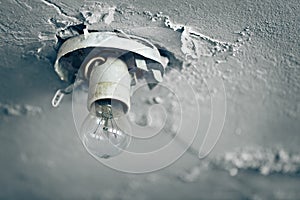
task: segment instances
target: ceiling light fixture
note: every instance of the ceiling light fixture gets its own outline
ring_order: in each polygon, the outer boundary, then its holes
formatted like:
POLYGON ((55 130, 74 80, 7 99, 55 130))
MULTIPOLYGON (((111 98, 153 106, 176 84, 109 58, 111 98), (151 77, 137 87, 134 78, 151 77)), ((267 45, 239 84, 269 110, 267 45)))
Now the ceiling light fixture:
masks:
POLYGON ((135 85, 137 80, 144 78, 147 82, 150 89, 162 80, 165 68, 168 63, 168 59, 162 56, 156 47, 149 41, 139 37, 125 34, 122 32, 94 32, 90 33, 85 30, 85 34, 74 37, 69 39, 63 43, 59 50, 55 64, 55 70, 61 79, 71 83, 67 88, 58 90, 54 96, 52 103, 53 107, 57 107, 60 103, 64 95, 71 93, 74 85, 75 77, 80 77, 82 81, 88 83, 88 92, 87 107, 89 114, 85 119, 80 130, 80 137, 85 147, 90 154, 99 158, 108 158, 120 154, 128 145, 131 138, 127 128, 129 124, 125 115, 130 111, 130 104, 131 86, 135 85))

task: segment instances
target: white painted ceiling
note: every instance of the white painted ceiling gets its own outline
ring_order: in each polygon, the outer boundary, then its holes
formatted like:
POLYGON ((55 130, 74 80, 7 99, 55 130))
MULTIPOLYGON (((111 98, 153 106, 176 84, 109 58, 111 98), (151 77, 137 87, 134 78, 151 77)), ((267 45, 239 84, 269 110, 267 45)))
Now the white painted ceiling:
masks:
MULTIPOLYGON (((295 0, 233 1, 202 0, 172 1, 144 1, 129 0, 123 1, 41 0, 2 0, 0 4, 0 47, 0 85, 0 163, 0 199, 197 199, 201 198, 224 199, 247 198, 251 199, 280 198, 297 199, 300 195, 298 190, 300 165, 299 152, 300 137, 299 133, 300 107, 300 66, 299 37, 300 3, 295 0), (51 108, 51 99, 57 89, 67 86, 55 73, 53 67, 59 42, 57 36, 64 39, 78 33, 68 27, 84 23, 88 29, 104 31, 118 29, 145 37, 167 49, 180 59, 197 67, 198 71, 194 77, 192 68, 185 69, 184 76, 190 79, 199 96, 205 100, 208 94, 203 83, 215 78, 223 81, 226 92, 227 108, 225 123, 220 140, 210 156, 200 161, 193 153, 188 152, 174 164, 158 172, 141 175, 124 174, 105 167, 86 153, 77 135, 72 116, 72 101, 71 96, 66 97, 58 109, 51 108), (174 36, 164 33, 153 35, 154 30, 147 32, 138 30, 139 27, 160 27, 174 33, 174 36), (177 25, 183 25, 186 32, 173 31, 177 25), (271 163, 272 167, 264 165, 275 156, 279 158, 271 163), (269 171, 275 174, 264 177, 269 171), (192 38, 189 34, 197 32, 192 38), (171 25, 165 24, 170 19, 171 25)), ((201 105, 201 130, 207 130, 211 109, 204 100, 201 105)), ((203 138, 199 137, 192 146, 197 150, 203 138)))

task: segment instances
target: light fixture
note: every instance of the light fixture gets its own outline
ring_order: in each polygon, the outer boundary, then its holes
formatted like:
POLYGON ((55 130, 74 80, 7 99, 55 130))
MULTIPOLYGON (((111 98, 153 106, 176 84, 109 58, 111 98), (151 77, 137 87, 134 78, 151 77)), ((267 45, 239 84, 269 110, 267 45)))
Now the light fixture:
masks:
POLYGON ((139 37, 125 34, 122 32, 91 32, 85 31, 85 34, 74 37, 69 39, 63 43, 59 50, 55 64, 55 70, 61 79, 71 84, 65 89, 61 89, 57 91, 52 101, 54 107, 58 106, 64 95, 72 92, 75 77, 79 77, 81 81, 88 82, 88 90, 87 107, 89 114, 85 119, 80 130, 80 137, 84 145, 90 154, 99 158, 108 158, 120 154, 123 150, 127 148, 131 140, 129 124, 125 115, 130 111, 130 104, 131 86, 135 85, 137 80, 144 78, 147 82, 150 89, 154 87, 157 83, 161 82, 168 59, 162 56, 156 47, 151 42, 139 37))

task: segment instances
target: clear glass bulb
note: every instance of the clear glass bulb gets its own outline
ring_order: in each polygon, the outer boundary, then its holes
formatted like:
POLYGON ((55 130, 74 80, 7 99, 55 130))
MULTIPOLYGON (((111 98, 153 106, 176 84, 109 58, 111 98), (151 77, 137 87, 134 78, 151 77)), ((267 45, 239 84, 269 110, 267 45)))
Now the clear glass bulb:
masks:
POLYGON ((80 133, 81 138, 84 145, 90 154, 99 158, 109 158, 120 154, 123 150, 127 148, 130 142, 131 137, 123 132, 120 128, 120 124, 123 127, 128 125, 128 120, 124 117, 116 119, 111 115, 111 112, 108 116, 107 113, 102 113, 98 115, 94 115, 90 113, 83 122, 80 133))

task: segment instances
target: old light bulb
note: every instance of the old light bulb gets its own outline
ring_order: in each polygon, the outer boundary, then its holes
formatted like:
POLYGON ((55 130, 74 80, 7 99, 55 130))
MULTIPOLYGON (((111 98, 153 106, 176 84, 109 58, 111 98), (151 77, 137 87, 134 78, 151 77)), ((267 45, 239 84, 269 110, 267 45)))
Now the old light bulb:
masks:
POLYGON ((82 125, 80 131, 81 139, 88 152, 94 156, 100 158, 108 158, 120 154, 128 145, 130 141, 130 136, 126 134, 126 127, 129 123, 125 115, 129 109, 130 93, 130 84, 131 80, 126 63, 117 57, 96 57, 89 60, 86 65, 85 73, 89 80, 88 105, 88 109, 90 113, 82 125))
POLYGON ((95 114, 90 113, 86 118, 82 125, 80 132, 81 138, 84 145, 90 154, 99 158, 109 158, 120 154, 123 150, 127 148, 130 142, 131 137, 124 132, 129 123, 125 117, 114 118, 111 105, 107 104, 105 105, 100 105, 95 114), (119 128, 122 127, 123 129, 119 128))

